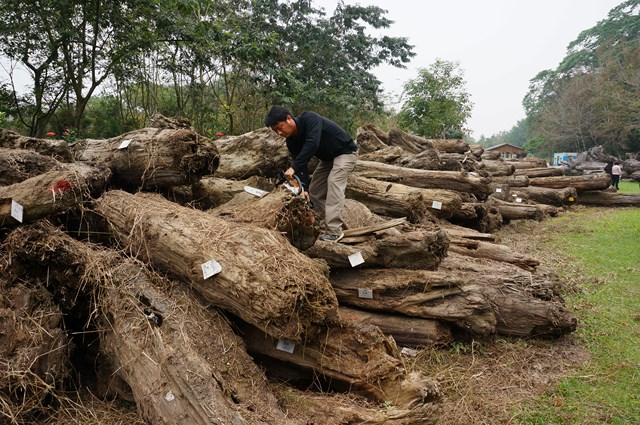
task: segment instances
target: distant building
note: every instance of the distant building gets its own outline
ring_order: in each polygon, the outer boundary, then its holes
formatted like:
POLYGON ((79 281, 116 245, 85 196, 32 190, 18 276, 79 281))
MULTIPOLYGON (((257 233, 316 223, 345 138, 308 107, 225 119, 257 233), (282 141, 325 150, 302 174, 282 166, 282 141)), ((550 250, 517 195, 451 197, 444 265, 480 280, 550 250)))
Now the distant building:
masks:
POLYGON ((553 156, 553 161, 552 166, 556 166, 568 163, 570 159, 576 159, 577 157, 577 153, 569 152, 563 152, 559 153, 554 153, 553 156))
POLYGON ((483 149, 486 151, 496 151, 500 152, 500 156, 504 158, 522 158, 526 156, 526 152, 523 148, 513 145, 506 143, 490 147, 483 149))

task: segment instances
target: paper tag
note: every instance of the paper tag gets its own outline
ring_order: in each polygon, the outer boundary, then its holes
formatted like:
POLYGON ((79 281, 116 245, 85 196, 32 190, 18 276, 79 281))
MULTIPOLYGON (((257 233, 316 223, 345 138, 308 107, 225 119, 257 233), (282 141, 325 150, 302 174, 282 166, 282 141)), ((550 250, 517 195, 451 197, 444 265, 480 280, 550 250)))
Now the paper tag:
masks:
POLYGON ((519 203, 522 202, 522 198, 517 197, 515 200, 515 202, 519 203))
POLYGON ((502 188, 496 188, 496 190, 494 190, 498 193, 501 193, 502 192, 502 188))
POLYGON ((221 266, 216 260, 212 259, 205 263, 201 264, 201 266, 203 273, 204 279, 207 279, 212 276, 222 271, 222 267, 221 266))
POLYGON ((276 347, 277 350, 283 351, 291 354, 294 352, 295 348, 295 343, 292 341, 288 340, 284 340, 280 339, 282 340, 278 340, 276 347))
POLYGON ((442 210, 442 202, 438 201, 433 201, 432 204, 432 208, 440 210, 441 208, 442 210))
POLYGON ((170 402, 175 400, 175 397, 171 391, 168 391, 165 396, 165 400, 170 402))
POLYGON ((11 209, 11 216, 21 223, 23 222, 23 206, 12 200, 11 209))
POLYGON ((365 262, 360 251, 356 253, 348 256, 349 261, 352 267, 354 267, 365 262))
POLYGON ((373 290, 364 288, 358 288, 358 297, 361 298, 373 299, 373 290))
POLYGON ((128 147, 132 140, 130 139, 126 139, 122 141, 118 147, 118 149, 124 149, 128 147))
POLYGON ((258 197, 261 197, 265 195, 269 192, 256 188, 249 186, 244 186, 244 191, 258 197))
POLYGON ((515 194, 512 194, 512 197, 516 197, 519 195, 515 194))
POLYGON ((400 352, 402 354, 412 357, 416 357, 418 353, 418 351, 417 350, 405 347, 403 347, 400 352))

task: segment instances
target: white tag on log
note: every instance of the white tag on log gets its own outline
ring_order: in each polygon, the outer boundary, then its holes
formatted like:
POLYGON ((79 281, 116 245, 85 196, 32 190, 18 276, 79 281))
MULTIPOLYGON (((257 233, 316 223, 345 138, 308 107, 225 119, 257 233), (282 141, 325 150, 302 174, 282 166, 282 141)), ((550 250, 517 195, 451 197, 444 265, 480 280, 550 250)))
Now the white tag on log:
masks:
POLYGON ((11 210, 11 216, 21 223, 23 222, 23 206, 13 200, 12 199, 11 210))
POLYGON ((442 205, 443 205, 441 201, 433 201, 432 204, 432 208, 440 210, 441 208, 442 210, 442 205))
POLYGON ((373 290, 364 288, 358 288, 358 297, 361 298, 373 299, 373 290))
POLYGON ((519 195, 515 194, 512 194, 512 197, 516 197, 519 195))
POLYGON ((244 186, 244 191, 258 197, 261 197, 267 194, 269 192, 260 189, 249 186, 244 186))
POLYGON ((165 396, 165 400, 170 402, 175 400, 175 398, 174 394, 170 391, 168 391, 165 396))
POLYGON ((362 256, 362 254, 360 251, 358 252, 348 256, 349 261, 352 267, 354 267, 365 262, 362 256))
POLYGON ((286 352, 291 354, 294 352, 295 348, 295 344, 293 341, 280 339, 277 343, 276 348, 278 350, 286 352))
POLYGON ((126 139, 122 141, 118 147, 118 149, 124 149, 128 147, 132 140, 130 139, 126 139))
POLYGON ((418 353, 418 351, 417 350, 405 347, 403 347, 400 352, 400 353, 410 357, 416 357, 418 353))
POLYGON ((222 271, 222 267, 221 266, 216 260, 212 259, 213 260, 210 260, 205 263, 201 264, 201 266, 203 273, 204 279, 207 279, 212 276, 222 271))
POLYGON ((517 197, 515 200, 515 202, 520 203, 522 202, 522 198, 517 197))
POLYGON ((496 188, 496 192, 499 193, 503 192, 502 191, 502 188, 496 188))

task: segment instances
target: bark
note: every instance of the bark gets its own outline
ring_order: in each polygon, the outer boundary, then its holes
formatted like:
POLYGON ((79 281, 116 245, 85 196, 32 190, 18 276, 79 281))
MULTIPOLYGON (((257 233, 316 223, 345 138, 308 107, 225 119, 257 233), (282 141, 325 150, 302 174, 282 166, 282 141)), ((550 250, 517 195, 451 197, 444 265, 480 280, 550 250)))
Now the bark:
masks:
POLYGON ((440 152, 464 154, 470 150, 469 143, 463 140, 459 139, 426 139, 431 143, 434 148, 440 152))
POLYGON ((359 155, 375 152, 388 147, 378 136, 374 131, 367 130, 358 133, 356 140, 358 147, 358 151, 359 155))
POLYGON ((484 170, 488 172, 492 176, 496 176, 500 177, 513 175, 515 171, 515 167, 514 165, 501 160, 493 160, 483 159, 482 163, 485 165, 484 170))
POLYGON ((359 159, 364 160, 390 164, 394 163, 399 159, 405 154, 401 147, 395 146, 390 146, 371 152, 367 153, 359 154, 359 159))
POLYGON ((464 192, 468 192, 482 197, 488 195, 491 191, 489 178, 485 178, 464 172, 448 171, 437 171, 414 169, 361 160, 356 163, 354 172, 363 177, 384 181, 400 183, 408 186, 432 189, 443 189, 464 192))
POLYGON ((13 227, 21 223, 11 215, 12 201, 22 206, 22 223, 29 223, 46 217, 50 217, 80 207, 84 202, 103 191, 110 178, 110 172, 106 167, 98 168, 79 163, 61 164, 55 169, 9 186, 0 187, 0 224, 5 227, 13 227))
POLYGON ((409 316, 441 320, 476 335, 488 335, 495 332, 496 319, 491 310, 491 306, 480 292, 480 287, 476 284, 470 284, 450 274, 438 271, 391 269, 362 269, 360 270, 340 270, 331 274, 331 281, 341 305, 348 305, 367 310, 400 313, 409 316), (372 298, 361 297, 362 288, 370 291, 372 298))
POLYGON ((504 262, 512 264, 526 270, 535 270, 535 267, 539 265, 539 261, 531 256, 513 251, 510 247, 504 245, 480 241, 474 241, 467 239, 460 239, 452 238, 449 251, 476 258, 481 258, 504 262))
POLYGON ((379 180, 364 178, 351 173, 345 193, 347 197, 357 200, 365 204, 372 212, 393 217, 407 217, 409 221, 416 223, 422 221, 431 214, 439 218, 448 218, 462 205, 462 197, 457 193, 449 190, 416 188, 401 184, 384 182, 379 180))
MULTIPOLYGON (((238 223, 248 223, 261 227, 274 230, 285 236, 293 246, 302 251, 312 247, 320 234, 319 224, 308 201, 302 196, 296 196, 286 188, 280 188, 261 197, 249 195, 250 199, 243 203, 231 202, 220 207, 209 211, 213 215, 238 223)), ((243 199, 249 198, 243 193, 243 199)))
POLYGON ((42 139, 24 136, 10 130, 4 129, 0 129, 0 147, 14 149, 23 149, 32 150, 42 155, 49 156, 61 162, 72 162, 72 154, 68 144, 63 140, 56 140, 42 139))
POLYGON ((482 160, 500 160, 501 158, 501 153, 495 150, 491 151, 487 151, 485 150, 481 155, 482 160))
POLYGON ((489 242, 496 243, 500 243, 500 237, 494 234, 489 233, 485 233, 469 228, 455 225, 451 224, 441 224, 441 228, 445 231, 450 238, 458 238, 476 240, 489 242))
POLYGON ((533 157, 528 157, 523 159, 505 159, 505 163, 506 162, 513 164, 517 171, 518 170, 529 169, 533 169, 548 168, 547 160, 533 157))
POLYGON ((487 232, 499 228, 502 223, 503 219, 498 210, 491 205, 484 202, 464 202, 460 208, 454 212, 453 216, 447 219, 451 223, 470 228, 482 232, 487 232))
POLYGON ((586 205, 604 206, 613 207, 636 207, 640 206, 640 195, 634 194, 626 194, 614 192, 598 191, 586 191, 580 193, 580 197, 578 199, 578 203, 586 205))
POLYGON ((397 345, 408 347, 428 347, 445 345, 453 341, 453 338, 450 327, 441 321, 431 319, 411 317, 400 315, 374 312, 340 306, 339 311, 340 317, 347 322, 364 323, 376 326, 387 336, 392 336, 397 345))
POLYGON ((218 207, 230 201, 238 194, 245 192, 245 187, 248 186, 269 192, 274 189, 274 185, 273 180, 257 176, 254 176, 244 180, 233 180, 210 176, 205 176, 200 181, 193 185, 193 199, 198 204, 201 209, 206 209, 218 207))
POLYGON ((285 139, 279 136, 267 127, 238 136, 230 136, 216 141, 215 145, 220 153, 220 164, 216 172, 216 176, 229 179, 244 179, 256 175, 273 178, 277 176, 278 172, 287 169, 290 165, 290 156, 285 143, 285 139))
POLYGON ((524 187, 529 186, 529 182, 530 180, 528 176, 522 175, 513 175, 511 176, 493 176, 492 181, 494 184, 502 186, 507 185, 510 187, 524 187))
POLYGON ((313 331, 313 326, 323 323, 327 315, 335 314, 337 306, 335 296, 321 266, 298 251, 281 235, 274 231, 254 226, 228 222, 201 211, 178 206, 158 196, 141 193, 131 195, 121 191, 111 191, 95 202, 95 211, 108 222, 115 237, 126 250, 177 278, 187 282, 215 306, 225 309, 278 338, 300 340, 305 333, 313 331), (222 268, 221 272, 205 279, 201 265, 216 260, 222 268))
POLYGON ((14 262, 27 271, 29 277, 47 276, 57 298, 65 299, 63 308, 68 315, 83 309, 88 316, 79 318, 87 330, 97 329, 100 351, 108 360, 106 364, 98 365, 97 376, 105 380, 102 385, 108 385, 118 376, 125 381, 139 411, 150 424, 175 424, 187 421, 191 424, 277 424, 282 416, 275 397, 268 389, 266 378, 245 351, 244 345, 221 315, 201 303, 188 291, 147 271, 142 265, 113 251, 75 240, 50 225, 39 224, 28 228, 22 228, 12 234, 8 243, 17 257, 14 262), (105 368, 110 368, 112 373, 103 373, 105 368))
POLYGON ((426 150, 414 155, 405 155, 397 160, 396 164, 406 168, 430 170, 438 170, 461 171, 463 166, 456 160, 443 161, 438 152, 434 149, 428 149, 426 150))
POLYGON ((401 408, 407 408, 437 401, 439 397, 439 392, 434 382, 417 372, 409 374, 403 364, 393 339, 384 336, 378 327, 370 325, 355 323, 337 318, 327 325, 326 329, 315 337, 305 340, 304 344, 294 344, 292 352, 277 348, 283 342, 265 334, 255 327, 244 327, 243 337, 250 352, 282 361, 308 371, 323 380, 331 381, 331 386, 337 388, 342 387, 350 392, 363 395, 376 402, 390 402, 401 408))
POLYGON ((418 268, 435 269, 446 254, 449 245, 446 233, 435 225, 424 225, 424 226, 393 235, 388 234, 356 245, 349 245, 318 240, 314 246, 304 252, 313 258, 323 258, 331 268, 352 268, 349 256, 360 254, 364 262, 356 267, 418 268))
POLYGON ((499 199, 493 198, 489 202, 498 208, 499 211, 505 222, 509 222, 510 220, 527 219, 541 221, 544 217, 544 212, 536 205, 521 203, 503 201, 499 199))
POLYGON ((389 134, 377 126, 373 124, 365 124, 357 129, 357 138, 361 134, 365 132, 369 132, 374 134, 379 140, 386 144, 389 134))
POLYGON ((35 151, 19 149, 10 149, 0 148, 0 186, 5 186, 21 182, 27 179, 44 173, 54 168, 61 163, 51 157, 39 154, 35 151))
POLYGON ((548 177, 530 178, 529 180, 530 186, 536 186, 556 189, 560 189, 570 187, 574 187, 578 193, 585 191, 590 191, 607 189, 611 184, 611 177, 606 173, 599 173, 595 174, 574 176, 558 176, 548 177))
POLYGON ((143 189, 166 189, 171 187, 196 183, 202 176, 213 174, 218 166, 219 156, 217 150, 208 139, 188 129, 161 129, 148 127, 112 138, 102 140, 90 139, 82 140, 74 145, 74 156, 77 160, 92 163, 106 163, 113 173, 113 186, 130 191, 135 191, 143 189), (130 141, 127 147, 119 148, 125 141, 130 141))
POLYGON ((431 142, 419 136, 414 136, 397 129, 392 129, 388 134, 386 144, 390 146, 399 146, 405 151, 416 154, 426 150, 433 150, 434 148, 431 142))
POLYGON ((573 187, 558 189, 547 188, 543 187, 530 186, 515 189, 511 192, 521 196, 527 196, 525 197, 538 203, 556 206, 570 205, 574 203, 578 197, 577 192, 573 187))
POLYGON ((561 176, 564 174, 564 169, 555 167, 531 168, 520 168, 520 169, 516 167, 515 175, 518 176, 524 175, 530 178, 542 177, 561 176))
POLYGON ((484 147, 478 144, 471 144, 470 143, 469 148, 471 152, 476 158, 478 161, 481 160, 482 156, 484 152, 484 147))

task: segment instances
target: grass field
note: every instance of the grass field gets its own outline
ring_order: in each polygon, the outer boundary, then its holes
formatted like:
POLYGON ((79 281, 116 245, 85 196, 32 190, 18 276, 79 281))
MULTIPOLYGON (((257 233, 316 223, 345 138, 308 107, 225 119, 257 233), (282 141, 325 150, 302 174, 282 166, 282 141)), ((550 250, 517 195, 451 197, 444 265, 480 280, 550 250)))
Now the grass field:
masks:
MULTIPOLYGON (((545 227, 546 239, 542 248, 559 256, 557 272, 566 278, 577 282, 576 291, 566 297, 568 304, 580 320, 577 337, 590 353, 591 360, 579 370, 564 379, 549 393, 523 406, 516 417, 519 424, 640 424, 640 208, 608 209, 582 208, 555 219, 545 227)), ((620 184, 620 191, 628 193, 638 189, 636 184, 620 184)))
POLYGON ((640 182, 621 181, 619 184, 619 193, 640 194, 640 182))

